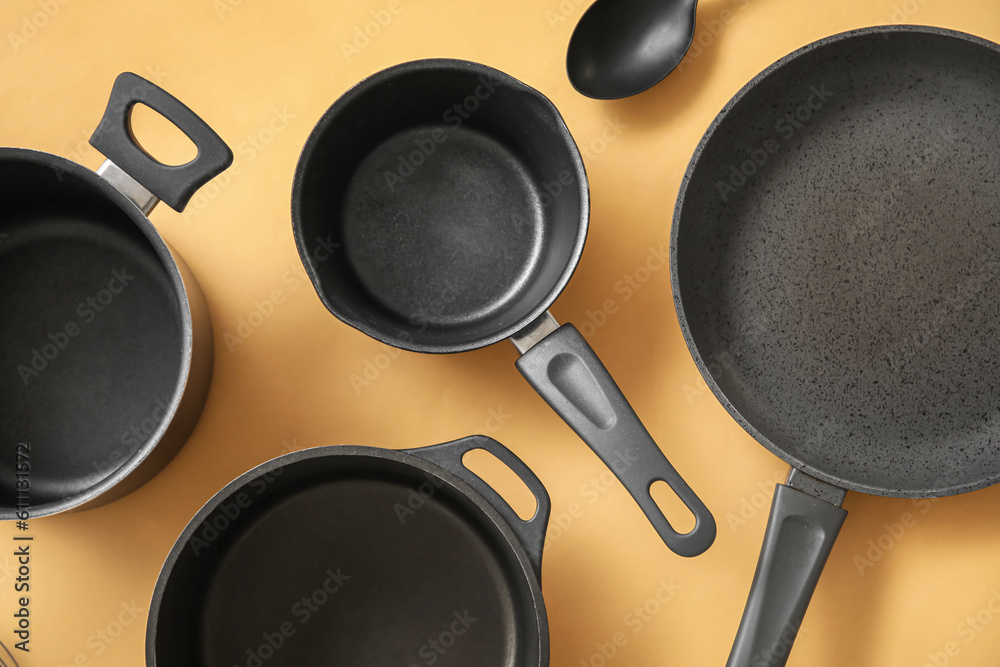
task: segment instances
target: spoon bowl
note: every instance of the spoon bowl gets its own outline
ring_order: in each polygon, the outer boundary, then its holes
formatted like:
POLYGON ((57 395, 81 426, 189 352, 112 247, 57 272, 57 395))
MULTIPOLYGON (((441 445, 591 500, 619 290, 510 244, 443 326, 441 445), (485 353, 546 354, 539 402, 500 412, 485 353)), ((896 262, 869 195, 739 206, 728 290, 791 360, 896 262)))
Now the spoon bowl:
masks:
POLYGON ((697 0, 596 0, 581 17, 570 40, 567 56, 567 71, 573 87, 583 95, 596 99, 618 99, 638 94, 657 84, 678 65, 693 41, 697 0))

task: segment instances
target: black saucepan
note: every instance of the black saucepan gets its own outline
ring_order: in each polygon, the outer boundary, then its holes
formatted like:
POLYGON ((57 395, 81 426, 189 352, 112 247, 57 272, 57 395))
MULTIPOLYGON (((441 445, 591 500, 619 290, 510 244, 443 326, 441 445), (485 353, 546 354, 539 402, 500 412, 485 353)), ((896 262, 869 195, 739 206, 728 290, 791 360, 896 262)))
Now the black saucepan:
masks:
POLYGON ((406 451, 350 446, 321 447, 283 455, 248 472, 224 488, 197 513, 170 551, 154 589, 147 628, 147 666, 152 667, 295 667, 326 664, 348 667, 399 665, 542 667, 549 663, 549 634, 540 585, 541 557, 550 504, 542 483, 514 454, 489 437, 475 436, 445 444, 406 451), (462 464, 463 455, 478 448, 490 452, 515 472, 536 498, 535 516, 523 522, 497 492, 462 464))
POLYGON ((538 392, 589 445, 627 488, 666 544, 684 557, 700 554, 712 544, 716 529, 713 517, 663 455, 593 351, 573 325, 558 326, 547 310, 569 281, 582 252, 589 219, 588 185, 580 153, 556 108, 544 95, 494 68, 459 60, 422 60, 391 67, 361 82, 341 97, 320 120, 305 145, 296 171, 292 200, 293 228, 300 256, 324 305, 340 320, 385 343, 413 351, 443 353, 471 350, 509 338, 522 355, 516 366, 538 392), (673 529, 650 495, 651 484, 660 480, 667 482, 697 518, 695 529, 682 536, 673 529))
POLYGON ((36 517, 111 501, 142 484, 169 461, 192 431, 206 398, 212 370, 213 344, 208 311, 197 283, 180 257, 170 249, 146 217, 160 199, 180 212, 196 190, 232 163, 232 151, 200 118, 165 91, 131 73, 117 77, 104 116, 89 142, 108 158, 96 173, 56 155, 16 148, 0 148, 0 285, 0 405, 0 519, 36 517), (155 161, 136 143, 130 128, 131 111, 138 102, 153 108, 177 126, 197 145, 198 157, 183 166, 165 166, 155 161))
POLYGON ((756 440, 793 467, 786 485, 777 485, 762 553, 729 665, 783 665, 846 513, 840 506, 847 490, 894 497, 944 496, 979 489, 1000 480, 1000 263, 1000 46, 948 30, 915 26, 883 26, 845 33, 816 42, 775 63, 743 88, 715 119, 698 148, 683 181, 673 223, 671 251, 674 297, 684 336, 702 374, 729 412, 756 440))

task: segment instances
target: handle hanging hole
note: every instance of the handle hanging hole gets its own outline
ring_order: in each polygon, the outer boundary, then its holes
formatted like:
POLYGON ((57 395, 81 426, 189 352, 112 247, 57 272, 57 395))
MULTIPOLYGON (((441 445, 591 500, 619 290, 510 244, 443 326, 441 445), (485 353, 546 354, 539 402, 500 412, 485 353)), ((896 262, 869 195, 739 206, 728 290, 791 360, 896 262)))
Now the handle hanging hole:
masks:
POLYGON ((537 502, 534 496, 525 484, 514 472, 491 453, 481 449, 474 449, 463 455, 462 464, 479 477, 497 492, 511 507, 520 519, 527 521, 533 517, 537 510, 537 502))
POLYGON ((143 103, 136 103, 131 110, 130 124, 135 141, 144 152, 156 161, 168 166, 179 166, 189 163, 197 157, 198 150, 194 143, 178 128, 158 112, 143 103))
POLYGON ((653 483, 650 488, 650 494, 652 498, 675 531, 680 534, 689 534, 696 526, 696 517, 666 481, 658 480, 653 483))

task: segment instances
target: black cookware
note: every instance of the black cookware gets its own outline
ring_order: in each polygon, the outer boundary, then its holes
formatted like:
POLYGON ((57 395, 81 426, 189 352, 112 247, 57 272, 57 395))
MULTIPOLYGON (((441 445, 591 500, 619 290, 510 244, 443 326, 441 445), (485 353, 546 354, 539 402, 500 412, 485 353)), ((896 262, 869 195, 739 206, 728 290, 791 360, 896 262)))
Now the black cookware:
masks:
POLYGON ((760 444, 793 466, 787 483, 777 485, 760 560, 729 665, 784 665, 814 588, 847 513, 840 506, 847 490, 894 497, 944 496, 981 488, 1000 480, 1000 269, 1000 46, 978 38, 942 29, 913 26, 881 26, 841 34, 804 47, 772 65, 741 90, 718 115, 698 147, 684 179, 674 217, 671 251, 674 298, 685 340, 710 388, 732 415, 760 444))
POLYGON ((516 366, 538 392, 588 444, 628 489, 666 544, 684 557, 700 554, 712 544, 716 529, 712 515, 663 455, 593 351, 573 325, 558 326, 547 310, 568 283, 582 252, 589 219, 588 185, 581 156, 557 109, 541 93, 491 67, 459 60, 425 60, 401 64, 378 73, 350 89, 324 114, 307 140, 295 174, 292 201, 293 227, 300 256, 324 305, 339 319, 382 342, 412 351, 442 353, 459 352, 510 339, 521 354, 516 366), (650 495, 651 484, 660 480, 667 482, 696 517, 696 527, 684 536, 673 529, 650 495))
POLYGON ((152 667, 292 667, 326 664, 350 667, 401 665, 544 667, 549 661, 549 636, 540 583, 542 549, 550 505, 546 491, 534 474, 506 448, 483 435, 405 452, 354 446, 320 447, 283 455, 242 475, 216 495, 192 519, 168 555, 153 593, 147 629, 147 666, 152 667), (463 465, 463 455, 478 448, 490 452, 515 472, 535 497, 535 514, 524 522, 490 486, 463 465))
POLYGON ((232 163, 232 151, 199 117, 165 91, 131 73, 117 77, 104 116, 90 142, 108 158, 96 173, 56 155, 16 148, 0 148, 0 314, 0 519, 35 517, 108 502, 139 486, 171 459, 193 428, 206 398, 212 370, 213 342, 207 308, 197 283, 181 258, 171 249, 145 217, 160 199, 180 212, 196 190, 232 163), (137 143, 130 128, 131 109, 140 102, 159 112, 185 133, 198 148, 198 156, 186 165, 166 166, 151 158, 137 143))

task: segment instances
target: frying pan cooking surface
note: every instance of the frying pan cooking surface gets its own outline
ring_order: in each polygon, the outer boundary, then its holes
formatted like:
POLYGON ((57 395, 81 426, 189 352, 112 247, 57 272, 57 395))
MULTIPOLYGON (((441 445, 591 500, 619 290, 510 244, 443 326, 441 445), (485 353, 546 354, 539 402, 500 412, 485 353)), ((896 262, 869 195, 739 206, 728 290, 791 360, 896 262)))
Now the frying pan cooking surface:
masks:
POLYGON ((896 32, 862 31, 835 37, 776 64, 745 87, 716 119, 692 160, 675 214, 673 253, 675 297, 689 347, 720 400, 755 438, 789 463, 821 479, 849 489, 890 496, 946 495, 984 486, 1000 478, 998 391, 1000 387, 1000 264, 1000 55, 993 44, 928 28, 897 28, 896 32))

